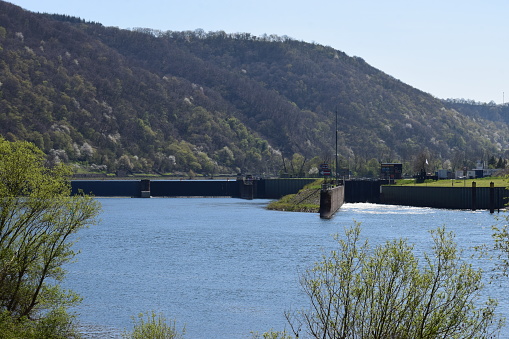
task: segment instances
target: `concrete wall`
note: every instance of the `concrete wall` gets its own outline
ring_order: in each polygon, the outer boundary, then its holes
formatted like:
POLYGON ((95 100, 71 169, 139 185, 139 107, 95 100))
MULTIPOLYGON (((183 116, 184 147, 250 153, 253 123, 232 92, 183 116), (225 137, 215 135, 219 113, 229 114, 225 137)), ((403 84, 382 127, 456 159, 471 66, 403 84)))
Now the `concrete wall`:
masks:
POLYGON ((75 180, 71 182, 72 194, 77 194, 81 189, 86 194, 91 194, 95 196, 102 197, 140 197, 141 193, 141 180, 75 180))
MULTIPOLYGON (((330 198, 330 207, 324 210, 324 214, 335 213, 344 202, 366 202, 413 206, 453 209, 499 209, 509 202, 509 190, 499 187, 494 188, 491 193, 489 188, 455 187, 390 186, 380 186, 380 181, 346 181, 344 186, 340 186, 330 198)), ((277 199, 288 194, 296 193, 307 184, 313 182, 315 179, 268 179, 254 181, 250 191, 241 190, 242 181, 210 180, 156 180, 144 183, 139 180, 75 180, 71 182, 72 193, 76 194, 81 190, 87 194, 92 194, 99 197, 141 197, 143 192, 149 189, 149 196, 158 197, 195 196, 210 196, 239 197, 259 199, 277 199)), ((325 195, 323 199, 328 199, 325 195)), ((324 206, 329 206, 327 202, 324 206)))
POLYGON ((399 205, 453 209, 496 209, 503 208, 508 201, 509 193, 507 189, 500 187, 494 187, 490 198, 490 187, 477 188, 467 187, 438 187, 406 186, 382 186, 381 203, 399 205))
POLYGON ((159 180, 151 181, 151 196, 156 197, 168 197, 191 196, 202 196, 206 197, 209 196, 228 197, 239 196, 239 190, 237 181, 233 180, 232 181, 218 180, 185 180, 179 181, 159 180))
POLYGON ((338 186, 333 188, 320 191, 320 208, 319 210, 320 218, 330 219, 344 203, 344 198, 345 186, 338 186))
POLYGON ((143 196, 162 197, 197 196, 204 196, 231 197, 251 199, 278 199, 285 195, 296 193, 306 185, 316 180, 314 179, 263 179, 250 181, 236 180, 153 180, 149 181, 131 180, 73 180, 71 183, 73 194, 77 194, 80 189, 88 194, 92 194, 99 197, 141 197, 143 192, 143 196))
POLYGON ((260 180, 258 187, 257 193, 259 198, 272 199, 279 199, 284 196, 290 194, 295 194, 306 185, 316 181, 316 179, 306 178, 292 178, 290 179, 266 179, 260 180))
POLYGON ((344 184, 345 186, 345 202, 350 203, 358 203, 363 202, 376 203, 380 203, 380 185, 388 181, 374 180, 345 180, 344 184))

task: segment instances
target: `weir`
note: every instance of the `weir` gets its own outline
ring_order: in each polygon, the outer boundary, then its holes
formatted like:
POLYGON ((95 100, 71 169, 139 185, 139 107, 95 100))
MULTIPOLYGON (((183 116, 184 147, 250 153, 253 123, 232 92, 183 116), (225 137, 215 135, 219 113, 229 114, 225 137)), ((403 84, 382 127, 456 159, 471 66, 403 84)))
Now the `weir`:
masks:
POLYGON ((380 199, 382 204, 404 205, 409 206, 454 209, 477 210, 477 209, 488 210, 492 213, 496 210, 503 209, 508 202, 509 192, 505 187, 495 187, 491 184, 490 187, 477 187, 474 182, 472 187, 433 187, 411 186, 382 186, 380 199))
MULTIPOLYGON (((238 180, 75 180, 71 181, 72 193, 77 194, 80 190, 87 194, 91 194, 97 197, 227 197, 250 199, 278 199, 289 194, 295 194, 306 185, 317 179, 292 179, 288 178, 247 180, 243 178, 238 180)), ((478 209, 486 209, 493 213, 497 209, 503 209, 509 198, 509 190, 503 187, 433 187, 411 186, 395 186, 385 185, 389 182, 381 180, 345 180, 342 187, 343 193, 341 199, 347 203, 358 203, 363 202, 424 207, 473 210, 478 209)), ((336 200, 331 200, 330 210, 336 212, 343 202, 337 207, 331 203, 336 200)), ((324 202, 328 199, 325 195, 324 202)))
POLYGON ((228 197, 250 199, 278 199, 286 195, 296 193, 306 185, 316 180, 304 178, 300 179, 287 178, 275 179, 262 179, 240 178, 236 180, 71 180, 72 194, 77 194, 80 190, 87 194, 91 194, 97 197, 135 197, 133 198, 150 197, 228 197))

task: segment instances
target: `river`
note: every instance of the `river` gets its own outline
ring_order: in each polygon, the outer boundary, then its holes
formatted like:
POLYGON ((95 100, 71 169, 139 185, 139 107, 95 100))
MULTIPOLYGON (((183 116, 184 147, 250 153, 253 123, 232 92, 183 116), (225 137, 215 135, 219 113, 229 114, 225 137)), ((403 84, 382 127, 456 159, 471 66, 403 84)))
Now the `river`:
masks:
MULTIPOLYGON (((398 237, 407 238, 419 251, 427 249, 431 241, 429 231, 443 225, 456 234, 456 239, 461 248, 468 249, 476 245, 490 242, 491 226, 496 223, 494 216, 485 211, 459 211, 370 204, 345 204, 331 220, 321 220, 317 214, 271 211, 264 209, 269 200, 244 200, 228 198, 166 198, 152 199, 100 198, 103 210, 99 224, 79 232, 79 239, 74 248, 82 251, 76 256, 77 261, 67 266, 68 273, 64 286, 77 292, 85 299, 75 311, 87 337, 119 338, 121 332, 132 327, 132 318, 141 312, 154 311, 176 320, 178 328, 186 327, 186 338, 195 339, 221 338, 226 339, 252 338, 251 332, 262 332, 287 328, 283 312, 303 308, 307 301, 299 286, 299 273, 312 265, 324 253, 334 248, 333 234, 343 232, 344 227, 353 225, 354 220, 362 223, 362 234, 373 244, 398 237)), ((499 311, 508 316, 507 287, 490 286, 489 294, 500 299, 499 311)))

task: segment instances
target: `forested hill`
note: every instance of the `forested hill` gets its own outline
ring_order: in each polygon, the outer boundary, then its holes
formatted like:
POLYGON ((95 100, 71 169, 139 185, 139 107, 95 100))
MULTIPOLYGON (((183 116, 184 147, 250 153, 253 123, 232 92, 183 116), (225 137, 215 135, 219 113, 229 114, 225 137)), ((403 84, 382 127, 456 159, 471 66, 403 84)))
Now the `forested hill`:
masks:
POLYGON ((448 99, 444 101, 446 107, 456 110, 462 114, 469 116, 475 119, 482 119, 490 121, 498 122, 509 123, 509 106, 506 102, 502 105, 498 105, 493 102, 488 103, 476 102, 472 100, 458 99, 448 99))
POLYGON ((282 171, 307 171, 319 162, 333 157, 335 145, 335 120, 337 111, 339 151, 342 163, 361 174, 367 170, 367 160, 410 162, 425 151, 437 163, 450 160, 453 166, 463 166, 465 159, 475 160, 488 154, 498 155, 506 148, 509 135, 507 124, 485 120, 479 116, 463 115, 443 102, 372 67, 360 58, 349 56, 333 48, 277 36, 253 36, 247 33, 206 32, 199 30, 186 32, 158 31, 147 29, 122 30, 68 16, 31 13, 9 3, 0 0, 0 135, 10 140, 30 140, 50 155, 53 161, 66 161, 97 169, 167 172, 230 173, 239 171, 272 174, 282 171))

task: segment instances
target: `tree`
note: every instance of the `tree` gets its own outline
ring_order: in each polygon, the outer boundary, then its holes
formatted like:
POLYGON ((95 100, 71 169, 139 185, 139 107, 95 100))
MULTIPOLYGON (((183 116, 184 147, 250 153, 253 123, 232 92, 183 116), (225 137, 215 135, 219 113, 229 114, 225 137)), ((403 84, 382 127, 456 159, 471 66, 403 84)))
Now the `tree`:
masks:
POLYGON ((430 167, 429 164, 431 160, 430 157, 430 153, 427 149, 423 149, 415 158, 413 164, 413 169, 414 173, 426 173, 430 167))
POLYGON ((497 160, 493 154, 490 158, 489 156, 488 164, 488 168, 496 168, 497 162, 497 160))
POLYGON ((367 162, 366 169, 366 176, 375 178, 380 177, 380 173, 381 169, 380 167, 380 163, 377 159, 373 158, 367 162))
POLYGON ((422 261, 414 256, 412 247, 404 240, 393 240, 377 246, 371 251, 367 241, 360 243, 360 224, 345 231, 345 238, 336 237, 339 247, 302 275, 301 284, 310 301, 311 310, 286 315, 295 335, 299 337, 300 328, 304 327, 311 338, 490 338, 499 331, 503 323, 495 315, 496 301, 488 299, 484 305, 480 305, 480 297, 483 286, 481 270, 462 260, 453 239, 453 235, 442 228, 432 231, 433 254, 424 254, 422 261))
POLYGON ((66 307, 74 304, 80 300, 74 293, 61 289, 59 285, 65 274, 62 266, 74 257, 72 236, 81 229, 93 223, 100 209, 98 202, 85 195, 70 196, 71 191, 68 177, 72 172, 70 168, 59 163, 50 168, 45 166, 45 156, 37 147, 27 142, 8 142, 0 137, 0 315, 0 328, 8 322, 1 319, 11 319, 13 325, 18 325, 25 330, 29 327, 37 328, 37 324, 45 323, 53 323, 55 339, 66 336, 61 329, 67 326, 70 319, 65 311, 66 307))
POLYGON ((499 159, 497 163, 496 168, 500 169, 504 169, 505 167, 505 161, 501 158, 503 157, 499 157, 499 159))

